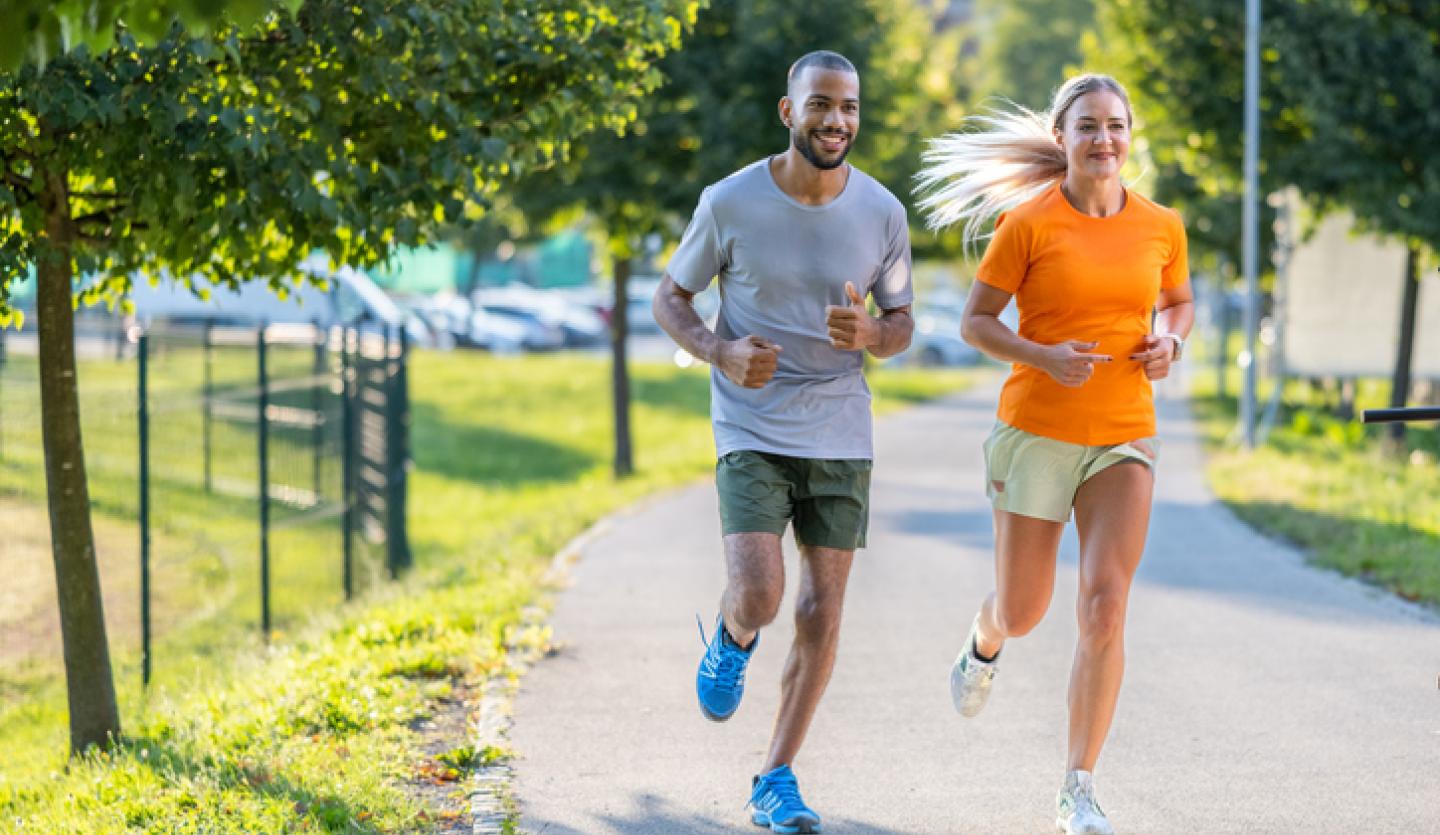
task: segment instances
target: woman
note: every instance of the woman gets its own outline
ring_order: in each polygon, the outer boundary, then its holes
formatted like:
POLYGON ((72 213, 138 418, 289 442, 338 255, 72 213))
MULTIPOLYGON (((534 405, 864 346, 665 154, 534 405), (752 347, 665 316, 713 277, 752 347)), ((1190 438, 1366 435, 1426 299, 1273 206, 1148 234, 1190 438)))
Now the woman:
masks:
POLYGON ((1000 213, 964 311, 962 333, 967 342, 1014 367, 1001 395, 996 426, 986 443, 987 491, 995 510, 996 586, 982 603, 950 675, 956 710, 973 717, 985 704, 1005 640, 1027 634, 1044 617, 1052 594, 1057 551, 1065 524, 1074 511, 1081 546, 1077 608, 1079 637, 1069 685, 1068 764, 1057 802, 1057 827, 1066 833, 1113 833, 1095 797, 1092 774, 1113 716, 1123 672, 1123 636, 1127 599, 1146 539, 1157 447, 1151 381, 1166 377, 1194 321, 1183 223, 1178 215, 1125 187, 1120 175, 1129 150, 1132 115, 1128 94, 1114 78, 1089 74, 1067 80, 1044 115, 1024 110, 980 118, 978 131, 950 135, 932 143, 921 182, 932 228, 961 222, 968 251, 991 216, 1000 213), (1013 295, 1020 311, 1018 334, 998 319, 1013 295))

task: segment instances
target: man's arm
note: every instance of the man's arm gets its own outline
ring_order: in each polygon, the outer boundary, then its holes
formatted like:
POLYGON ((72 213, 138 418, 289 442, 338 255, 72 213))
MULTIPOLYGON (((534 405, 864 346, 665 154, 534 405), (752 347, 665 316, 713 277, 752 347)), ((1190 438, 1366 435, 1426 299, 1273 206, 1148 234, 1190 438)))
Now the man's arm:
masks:
POLYGON ((832 346, 842 350, 867 350, 874 356, 881 358, 893 356, 906 350, 911 342, 914 326, 910 305, 883 310, 881 317, 871 317, 853 284, 846 282, 846 293, 851 303, 847 306, 827 306, 827 323, 832 346))
POLYGON ((721 339, 705 325, 693 307, 694 294, 680 286, 666 273, 654 297, 652 308, 657 323, 685 350, 693 356, 718 368, 734 383, 749 388, 761 388, 774 376, 780 346, 754 335, 731 341, 721 339))

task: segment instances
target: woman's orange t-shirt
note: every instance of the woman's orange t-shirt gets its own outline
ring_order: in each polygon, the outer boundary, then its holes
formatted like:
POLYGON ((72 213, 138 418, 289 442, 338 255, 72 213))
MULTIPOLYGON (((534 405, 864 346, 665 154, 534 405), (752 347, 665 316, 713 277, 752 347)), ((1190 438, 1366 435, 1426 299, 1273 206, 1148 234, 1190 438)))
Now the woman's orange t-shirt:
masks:
POLYGON ((997 219, 995 232, 976 274, 978 280, 1015 296, 1020 315, 1019 336, 1045 346, 1071 340, 1100 343, 1091 352, 1112 356, 1112 362, 1095 362, 1093 377, 1080 387, 1065 387, 1037 367, 1016 363, 1002 391, 998 415, 1002 421, 1024 431, 1062 441, 1090 446, 1119 444, 1156 434, 1152 390, 1141 363, 1129 357, 1142 350, 1160 290, 1183 286, 1188 280, 1187 242, 1180 214, 1127 189, 1125 206, 1118 213, 1101 219, 1081 213, 1068 202, 1058 184, 997 219))

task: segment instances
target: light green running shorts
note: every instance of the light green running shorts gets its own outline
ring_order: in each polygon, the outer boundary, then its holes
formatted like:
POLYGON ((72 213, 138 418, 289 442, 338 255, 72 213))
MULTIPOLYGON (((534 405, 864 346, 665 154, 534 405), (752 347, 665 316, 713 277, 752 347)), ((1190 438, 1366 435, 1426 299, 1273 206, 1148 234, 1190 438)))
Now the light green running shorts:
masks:
POLYGON ((1069 521, 1077 489, 1088 479, 1112 465, 1128 460, 1137 460, 1154 469, 1159 446, 1158 439, 1153 437, 1107 446, 1088 446, 1055 440, 1020 430, 1002 422, 998 422, 984 445, 986 465, 987 493, 996 509, 1026 516, 1061 522, 1069 521))

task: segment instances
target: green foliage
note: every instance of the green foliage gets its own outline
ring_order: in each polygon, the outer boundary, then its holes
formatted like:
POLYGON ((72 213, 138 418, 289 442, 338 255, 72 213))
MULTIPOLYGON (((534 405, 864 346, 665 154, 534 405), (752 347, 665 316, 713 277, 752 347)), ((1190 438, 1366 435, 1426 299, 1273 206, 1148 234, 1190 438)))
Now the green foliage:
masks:
MULTIPOLYGON (((241 25, 253 23, 277 3, 270 0, 123 0, 61 0, 57 2, 42 0, 11 0, 4 5, 8 25, 0 33, 0 69, 13 70, 27 60, 39 65, 82 44, 93 52, 108 48, 116 26, 125 27, 134 37, 150 41, 160 39, 177 20, 196 34, 226 19, 241 25)), ((284 0, 283 6, 292 10, 299 5, 298 0, 284 0)))
POLYGON ((752 161, 784 150, 789 137, 776 112, 790 64, 807 51, 824 48, 843 53, 858 67, 862 86, 862 125, 851 160, 908 202, 922 141, 956 122, 954 63, 943 59, 958 50, 958 34, 936 35, 922 6, 912 1, 846 0, 822 4, 799 4, 775 0, 712 0, 683 49, 659 62, 666 83, 642 101, 635 123, 621 136, 594 134, 576 148, 572 166, 527 183, 517 202, 540 216, 581 205, 599 221, 617 254, 632 254, 641 237, 654 232, 673 240, 683 229, 702 189, 752 161))
POLYGON ((1055 90, 1082 65, 1081 36, 1093 26, 1095 13, 1093 0, 976 0, 972 27, 976 50, 965 66, 973 75, 972 85, 977 105, 994 96, 1008 99, 1035 110, 1047 108, 1055 90))
POLYGON ((420 244, 442 226, 475 220, 498 182, 546 167, 565 154, 572 139, 596 128, 618 129, 633 120, 636 100, 660 81, 653 62, 678 43, 698 10, 695 0, 471 0, 397 4, 380 0, 310 0, 291 13, 281 4, 252 26, 223 23, 210 34, 194 37, 178 22, 151 46, 122 28, 102 52, 81 44, 41 65, 29 62, 0 77, 0 315, 6 286, 51 251, 67 255, 68 245, 43 232, 47 205, 68 215, 76 272, 109 276, 86 287, 81 296, 90 301, 122 289, 133 271, 227 284, 262 275, 279 288, 305 256, 320 248, 335 261, 364 267, 384 259, 394 247, 420 244))
MULTIPOLYGON (((1318 207, 1348 206, 1365 225, 1382 232, 1440 242, 1440 148, 1432 140, 1440 111, 1440 6, 1434 3, 1333 0, 1266 0, 1261 35, 1261 191, 1267 194, 1294 183, 1318 207)), ((1098 7, 1101 33, 1087 45, 1087 56, 1119 76, 1135 94, 1159 177, 1158 197, 1184 206, 1192 234, 1200 244, 1234 250, 1238 242, 1238 196, 1242 190, 1244 5, 1230 0, 1102 0, 1098 7)))

